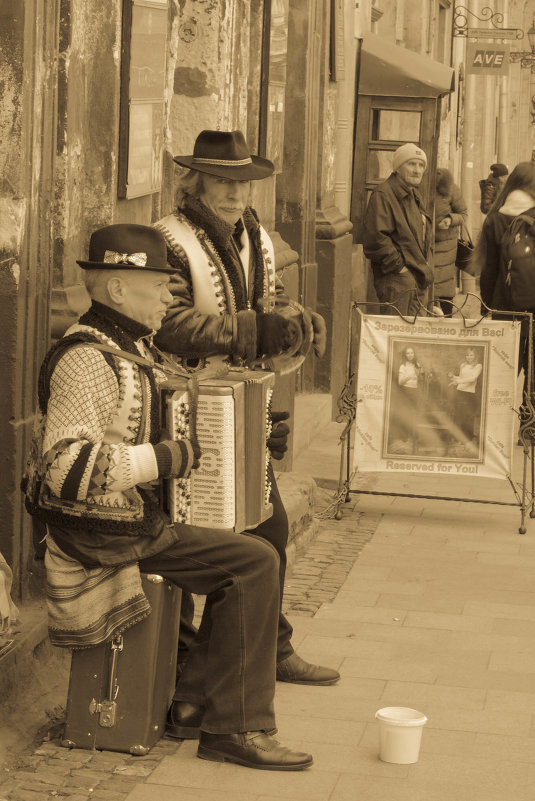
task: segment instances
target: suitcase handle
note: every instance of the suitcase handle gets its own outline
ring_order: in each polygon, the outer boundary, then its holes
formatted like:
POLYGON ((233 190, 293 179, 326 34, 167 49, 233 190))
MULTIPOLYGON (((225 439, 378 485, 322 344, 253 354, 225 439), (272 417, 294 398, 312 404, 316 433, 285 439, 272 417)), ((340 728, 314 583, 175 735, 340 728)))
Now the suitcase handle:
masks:
POLYGON ((118 635, 112 640, 110 645, 111 649, 110 670, 109 674, 107 698, 97 705, 96 710, 99 714, 99 726, 106 728, 110 728, 114 726, 116 722, 116 714, 117 706, 116 701, 119 690, 119 685, 117 679, 117 666, 119 654, 123 649, 123 639, 122 635, 118 635))
POLYGON ((117 680, 117 666, 119 653, 123 650, 123 639, 122 635, 118 635, 111 641, 111 661, 109 679, 107 700, 115 703, 119 690, 119 686, 117 680))

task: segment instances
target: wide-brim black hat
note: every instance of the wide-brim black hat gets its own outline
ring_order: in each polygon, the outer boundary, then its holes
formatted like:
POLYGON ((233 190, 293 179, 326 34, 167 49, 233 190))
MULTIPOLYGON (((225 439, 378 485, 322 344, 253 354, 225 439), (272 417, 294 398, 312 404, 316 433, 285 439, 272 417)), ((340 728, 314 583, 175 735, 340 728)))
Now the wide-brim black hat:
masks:
POLYGON ((157 229, 149 226, 134 224, 115 224, 96 230, 90 237, 88 260, 76 260, 83 269, 108 269, 117 270, 122 269, 171 273, 176 271, 167 264, 167 249, 164 237, 157 229))
POLYGON ((174 161, 179 165, 218 177, 236 180, 258 180, 268 177, 273 174, 274 166, 272 162, 264 158, 250 154, 242 132, 238 130, 229 132, 225 131, 204 130, 198 136, 195 143, 193 155, 175 156, 174 161))

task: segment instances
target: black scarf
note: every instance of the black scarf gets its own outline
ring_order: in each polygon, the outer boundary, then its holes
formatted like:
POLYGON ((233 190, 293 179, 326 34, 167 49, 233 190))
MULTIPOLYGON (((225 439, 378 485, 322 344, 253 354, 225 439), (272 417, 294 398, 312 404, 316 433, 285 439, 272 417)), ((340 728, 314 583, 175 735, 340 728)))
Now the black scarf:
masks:
MULTIPOLYGON (((189 221, 204 231, 214 246, 220 258, 234 293, 237 311, 247 309, 247 295, 243 277, 243 268, 232 239, 235 230, 235 226, 226 222, 210 211, 201 201, 190 196, 186 196, 183 206, 180 210, 189 221)), ((249 237, 254 265, 254 282, 251 307, 255 308, 259 299, 264 295, 264 272, 265 268, 262 251, 259 219, 254 209, 247 207, 243 214, 244 225, 249 237)))

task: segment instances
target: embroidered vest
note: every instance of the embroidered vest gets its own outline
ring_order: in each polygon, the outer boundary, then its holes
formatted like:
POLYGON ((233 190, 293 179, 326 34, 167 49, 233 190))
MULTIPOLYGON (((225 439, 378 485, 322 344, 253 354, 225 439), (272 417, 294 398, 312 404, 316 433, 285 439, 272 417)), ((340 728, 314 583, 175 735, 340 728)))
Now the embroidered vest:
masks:
MULTIPOLYGON (((155 226, 164 236, 168 246, 180 258, 183 252, 187 255, 190 269, 195 307, 202 314, 213 314, 236 313, 237 311, 233 290, 221 259, 215 247, 204 230, 194 224, 178 211, 160 220, 155 226)), ((275 296, 275 261, 273 244, 267 232, 260 225, 260 234, 264 267, 264 297, 275 296)))

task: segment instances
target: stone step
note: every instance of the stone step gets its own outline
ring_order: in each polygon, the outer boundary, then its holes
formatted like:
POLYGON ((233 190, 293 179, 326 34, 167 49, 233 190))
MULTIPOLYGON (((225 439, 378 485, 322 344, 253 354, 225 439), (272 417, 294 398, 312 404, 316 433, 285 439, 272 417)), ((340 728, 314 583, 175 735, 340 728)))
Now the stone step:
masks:
POLYGON ((317 490, 316 483, 311 476, 292 472, 276 474, 277 483, 288 518, 289 524, 289 538, 286 550, 289 574, 297 552, 303 552, 314 539, 317 532, 317 522, 314 516, 314 510, 317 490))

